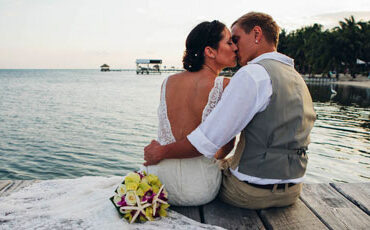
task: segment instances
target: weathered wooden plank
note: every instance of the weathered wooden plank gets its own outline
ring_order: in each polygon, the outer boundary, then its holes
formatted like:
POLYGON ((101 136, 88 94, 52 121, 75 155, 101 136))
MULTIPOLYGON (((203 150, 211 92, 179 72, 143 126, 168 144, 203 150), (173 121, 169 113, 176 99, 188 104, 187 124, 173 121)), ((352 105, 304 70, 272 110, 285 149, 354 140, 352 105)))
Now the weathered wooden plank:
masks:
POLYGON ((196 221, 201 222, 200 211, 200 207, 198 206, 170 206, 170 210, 171 209, 188 217, 196 221))
POLYGON ((203 207, 204 223, 219 226, 225 228, 229 230, 238 229, 265 229, 263 224, 256 211, 252 210, 244 209, 232 206, 223 202, 217 199, 204 206, 203 207))
POLYGON ((261 210, 259 212, 261 218, 267 229, 307 229, 311 230, 320 229, 328 229, 310 210, 300 199, 296 203, 288 207, 278 208, 272 208, 261 210))
POLYGON ((13 182, 10 180, 0 180, 0 192, 4 189, 10 184, 13 182))
POLYGON ((370 183, 337 183, 333 184, 329 184, 333 187, 339 192, 356 205, 369 215, 370 215, 370 183))
POLYGON ((36 180, 14 180, 16 181, 12 181, 12 184, 4 189, 0 192, 0 196, 7 196, 13 192, 15 192, 36 182, 36 180))
POLYGON ((302 191, 301 196, 302 201, 305 203, 326 226, 332 229, 368 229, 370 225, 370 217, 351 202, 344 197, 328 184, 305 184, 302 191))

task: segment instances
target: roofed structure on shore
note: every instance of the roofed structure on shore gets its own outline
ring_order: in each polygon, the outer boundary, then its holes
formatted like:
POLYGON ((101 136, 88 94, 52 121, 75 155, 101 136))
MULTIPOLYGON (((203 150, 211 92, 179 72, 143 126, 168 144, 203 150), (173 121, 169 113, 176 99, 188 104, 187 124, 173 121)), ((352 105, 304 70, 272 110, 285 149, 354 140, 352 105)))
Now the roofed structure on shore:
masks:
POLYGON ((99 66, 101 67, 101 71, 110 71, 109 67, 110 69, 109 65, 105 64, 101 65, 103 66, 99 66))

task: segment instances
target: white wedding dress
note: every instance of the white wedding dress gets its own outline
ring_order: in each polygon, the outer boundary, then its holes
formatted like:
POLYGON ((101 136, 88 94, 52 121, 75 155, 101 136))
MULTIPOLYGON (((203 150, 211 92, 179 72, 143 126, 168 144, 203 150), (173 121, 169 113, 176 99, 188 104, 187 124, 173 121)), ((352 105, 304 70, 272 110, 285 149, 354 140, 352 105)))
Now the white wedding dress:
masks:
MULTIPOLYGON (((157 175, 165 187, 168 192, 169 203, 173 205, 186 206, 201 205, 209 202, 215 198, 218 193, 220 187, 222 176, 220 170, 215 162, 215 159, 210 159, 203 156, 199 156, 201 157, 182 159, 169 159, 163 160, 157 165, 147 167, 147 172, 157 175)), ((168 78, 163 81, 160 103, 158 110, 159 125, 158 130, 158 142, 162 145, 170 144, 176 141, 172 133, 171 126, 167 116, 166 95, 166 85, 168 78)), ((202 123, 214 108, 220 99, 223 91, 223 77, 217 77, 215 80, 214 85, 209 94, 208 101, 203 111, 202 118, 202 123)))

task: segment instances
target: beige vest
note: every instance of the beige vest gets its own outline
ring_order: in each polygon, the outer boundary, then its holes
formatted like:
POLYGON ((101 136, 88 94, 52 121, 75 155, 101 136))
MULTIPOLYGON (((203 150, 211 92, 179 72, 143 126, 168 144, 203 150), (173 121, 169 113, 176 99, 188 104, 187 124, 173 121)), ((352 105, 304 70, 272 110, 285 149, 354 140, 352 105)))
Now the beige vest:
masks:
POLYGON ((307 87, 303 79, 297 71, 293 67, 272 59, 264 59, 257 63, 265 68, 271 79, 273 93, 270 99, 270 103, 264 111, 257 113, 248 125, 242 131, 235 155, 231 165, 234 170, 239 167, 238 171, 244 174, 261 178, 276 179, 292 179, 302 177, 305 172, 308 158, 305 150, 310 142, 309 135, 316 118, 311 97, 307 87))

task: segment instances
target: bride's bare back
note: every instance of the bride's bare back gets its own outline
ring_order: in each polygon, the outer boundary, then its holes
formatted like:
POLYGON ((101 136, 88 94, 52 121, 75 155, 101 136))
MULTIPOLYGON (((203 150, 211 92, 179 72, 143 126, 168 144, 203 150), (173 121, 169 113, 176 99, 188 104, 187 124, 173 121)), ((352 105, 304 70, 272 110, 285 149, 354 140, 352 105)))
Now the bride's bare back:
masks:
MULTIPOLYGON (((203 110, 207 103, 209 94, 214 85, 215 78, 210 76, 205 75, 200 72, 183 72, 169 77, 166 86, 166 95, 167 113, 173 135, 176 140, 181 140, 189 134, 201 123, 203 110)), ((224 81, 224 87, 226 86, 228 79, 224 81)))

